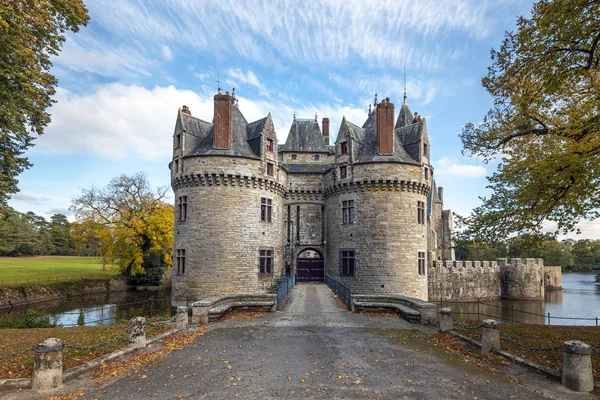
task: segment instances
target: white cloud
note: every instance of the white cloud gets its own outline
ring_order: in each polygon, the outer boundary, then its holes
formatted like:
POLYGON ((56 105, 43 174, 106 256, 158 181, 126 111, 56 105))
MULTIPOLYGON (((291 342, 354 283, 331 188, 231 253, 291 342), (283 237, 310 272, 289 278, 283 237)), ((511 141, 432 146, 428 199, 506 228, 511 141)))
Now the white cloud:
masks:
POLYGON ((11 200, 34 205, 39 205, 43 204, 49 200, 48 197, 41 196, 37 195, 33 195, 20 192, 13 195, 11 200))
POLYGON ((447 157, 441 157, 434 166, 436 175, 439 177, 454 178, 477 178, 484 177, 488 171, 481 165, 474 165, 460 164, 458 160, 447 157))
POLYGON ((290 0, 277 2, 258 0, 245 3, 232 1, 204 2, 164 0, 125 0, 117 2, 109 0, 98 0, 89 4, 91 17, 107 30, 122 38, 137 37, 156 42, 177 42, 220 56, 225 51, 265 65, 286 60, 305 64, 314 62, 334 64, 358 57, 364 64, 380 68, 387 66, 400 68, 405 64, 409 67, 430 69, 442 67, 448 59, 461 56, 465 51, 463 43, 446 40, 449 35, 458 34, 478 40, 486 38, 497 20, 496 11, 504 5, 496 1, 462 0, 443 2, 435 0, 383 2, 316 0, 308 5, 290 0))
MULTIPOLYGON (((45 133, 37 139, 33 151, 46 153, 71 154, 98 154, 109 159, 120 160, 132 158, 152 161, 161 160, 169 160, 171 156, 172 136, 175 124, 177 109, 185 104, 191 109, 193 115, 208 121, 213 121, 213 103, 212 94, 200 94, 187 90, 180 90, 173 86, 148 89, 135 85, 125 85, 114 83, 101 86, 94 92, 89 94, 75 94, 59 87, 56 96, 57 103, 50 109, 52 120, 45 133)), ((280 144, 284 142, 287 136, 294 111, 300 119, 313 117, 317 111, 320 122, 322 117, 329 117, 331 122, 331 136, 336 137, 343 115, 360 126, 367 119, 366 108, 341 104, 334 100, 330 103, 306 104, 301 108, 296 108, 278 101, 255 100, 239 97, 239 108, 249 122, 263 118, 271 111, 280 144)))
MULTIPOLYGON (((575 239, 573 240, 587 239, 600 240, 600 219, 595 220, 586 220, 581 222, 575 226, 576 230, 578 229, 580 233, 573 232, 566 235, 559 235, 559 240, 568 239, 575 239)), ((555 232, 557 228, 557 223, 553 221, 545 221, 543 225, 543 232, 555 232)))
POLYGON ((173 53, 169 46, 165 45, 163 45, 161 49, 162 54, 165 60, 171 60, 173 57, 173 53))
POLYGON ((258 89, 261 96, 270 97, 265 87, 258 79, 254 73, 250 70, 245 74, 238 68, 235 69, 229 69, 227 72, 230 78, 231 79, 225 82, 233 86, 240 86, 244 84, 247 84, 254 87, 258 89))

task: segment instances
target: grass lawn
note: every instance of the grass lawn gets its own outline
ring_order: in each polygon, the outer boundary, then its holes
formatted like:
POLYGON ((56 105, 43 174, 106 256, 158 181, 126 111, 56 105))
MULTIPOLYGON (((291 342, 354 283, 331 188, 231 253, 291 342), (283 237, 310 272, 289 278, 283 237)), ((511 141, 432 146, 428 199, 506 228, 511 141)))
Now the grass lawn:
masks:
MULTIPOLYGON (((120 323, 115 325, 92 327, 54 328, 20 329, 0 329, 0 357, 32 346, 48 338, 58 338, 67 343, 80 346, 89 346, 104 342, 122 333, 127 327, 127 323, 120 323)), ((127 334, 125 336, 103 347, 87 350, 80 350, 72 348, 67 348, 63 350, 64 371, 119 349, 127 347, 127 334)), ((0 360, 0 378, 27 378, 32 376, 34 356, 34 351, 28 351, 23 354, 0 360)), ((170 326, 155 327, 147 326, 147 339, 170 329, 170 326)))
MULTIPOLYGON (((524 344, 541 348, 547 348, 560 345, 568 340, 579 340, 592 346, 597 349, 600 349, 600 327, 574 326, 556 326, 521 324, 502 324, 501 329, 509 334, 515 339, 524 344)), ((524 348, 513 343, 506 339, 501 337, 501 348, 513 354, 531 360, 539 364, 561 371, 562 369, 563 354, 562 350, 556 351, 535 351, 524 348)), ((597 354, 592 354, 592 362, 595 379, 600 378, 600 356, 597 354)), ((481 329, 471 330, 456 328, 456 330, 475 339, 481 340, 481 329)), ((470 324, 479 325, 481 322, 473 321, 469 321, 470 324)))
POLYGON ((101 258, 95 257, 53 256, 39 256, 37 257, 0 257, 0 286, 6 286, 29 283, 45 283, 51 281, 62 281, 83 278, 110 278, 118 274, 107 265, 106 270, 102 270, 101 258))

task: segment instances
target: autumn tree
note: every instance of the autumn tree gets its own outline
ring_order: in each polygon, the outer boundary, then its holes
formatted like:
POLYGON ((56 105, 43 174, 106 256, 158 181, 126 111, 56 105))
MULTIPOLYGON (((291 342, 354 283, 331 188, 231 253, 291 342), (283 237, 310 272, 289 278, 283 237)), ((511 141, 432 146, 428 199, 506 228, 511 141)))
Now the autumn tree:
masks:
POLYGON ((157 263, 170 267, 172 263, 174 227, 174 214, 173 207, 165 201, 166 187, 153 190, 144 173, 139 173, 132 176, 122 175, 113 179, 106 187, 83 189, 81 195, 73 200, 72 208, 80 225, 89 226, 96 230, 91 235, 99 235, 102 243, 100 252, 107 262, 118 265, 123 272, 130 276, 146 275, 150 267, 157 267, 157 263))
POLYGON ((34 137, 41 134, 50 121, 50 115, 46 110, 53 103, 52 96, 55 92, 56 78, 49 72, 52 65, 51 57, 57 55, 65 39, 64 32, 69 31, 78 32, 80 25, 86 25, 89 18, 82 0, 12 0, 0 2, 0 207, 5 206, 10 194, 18 192, 16 176, 31 165, 23 154, 33 143, 34 137))
POLYGON ((488 179, 493 192, 466 220, 468 231, 475 238, 496 240, 517 233, 540 233, 545 221, 554 221, 557 225, 557 232, 573 231, 580 220, 594 219, 599 216, 600 196, 600 0, 543 0, 534 4, 530 18, 520 17, 517 22, 517 30, 506 34, 500 49, 491 51, 492 64, 482 84, 494 98, 494 104, 480 124, 467 123, 460 134, 465 153, 488 161, 499 160, 498 170, 488 179))

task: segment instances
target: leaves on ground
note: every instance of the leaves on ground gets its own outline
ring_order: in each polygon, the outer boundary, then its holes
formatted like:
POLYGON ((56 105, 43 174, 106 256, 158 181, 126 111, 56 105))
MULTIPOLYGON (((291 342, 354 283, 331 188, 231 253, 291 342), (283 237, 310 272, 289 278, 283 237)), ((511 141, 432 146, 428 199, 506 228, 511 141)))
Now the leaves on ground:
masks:
POLYGON ((232 320, 245 321, 249 320, 269 314, 265 311, 245 310, 239 309, 237 310, 233 310, 227 313, 221 317, 220 321, 232 320))

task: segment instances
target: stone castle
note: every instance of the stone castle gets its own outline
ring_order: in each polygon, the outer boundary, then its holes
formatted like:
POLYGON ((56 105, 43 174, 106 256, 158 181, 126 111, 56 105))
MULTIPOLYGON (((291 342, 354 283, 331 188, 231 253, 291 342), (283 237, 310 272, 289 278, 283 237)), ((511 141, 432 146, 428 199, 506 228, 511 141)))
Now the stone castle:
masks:
MULTIPOLYGON (((270 113, 259 121, 248 122, 238 107, 234 91, 224 93, 220 90, 214 97, 214 118, 212 123, 196 118, 185 105, 179 110, 173 137, 173 160, 170 164, 172 186, 175 196, 175 249, 172 279, 172 306, 183 305, 188 301, 232 293, 271 293, 280 277, 286 274, 296 274, 299 281, 323 281, 326 274, 341 280, 356 294, 396 294, 426 300, 442 293, 453 293, 457 297, 469 295, 469 289, 460 290, 453 286, 461 283, 466 265, 453 267, 452 213, 443 209, 443 190, 435 185, 426 120, 412 114, 406 96, 396 119, 394 104, 387 98, 370 106, 367 120, 360 126, 343 118, 334 143, 330 143, 329 118, 293 119, 285 144, 279 144, 270 113)), ((539 283, 520 282, 524 298, 535 292, 539 298, 539 283)), ((488 263, 486 269, 500 278, 500 267, 488 263)), ((532 278, 540 273, 536 260, 532 278)), ((502 271, 509 271, 513 265, 505 262, 502 271)))

